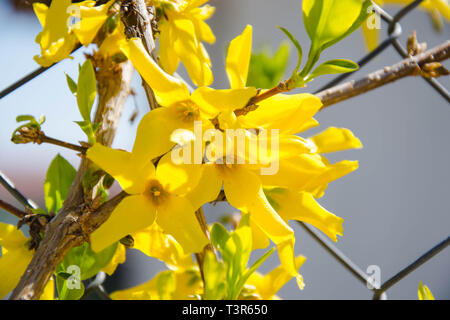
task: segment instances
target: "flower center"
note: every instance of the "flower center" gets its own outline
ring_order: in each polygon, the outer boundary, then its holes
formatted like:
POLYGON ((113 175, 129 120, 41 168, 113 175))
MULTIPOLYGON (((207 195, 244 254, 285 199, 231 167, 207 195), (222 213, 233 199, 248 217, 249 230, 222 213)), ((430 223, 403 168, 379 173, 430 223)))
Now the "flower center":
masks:
POLYGON ((158 206, 162 204, 167 198, 169 194, 164 188, 158 180, 154 179, 153 179, 148 182, 146 189, 145 187, 144 195, 156 206, 158 206))
POLYGON ((198 120, 200 115, 199 108, 193 101, 189 100, 187 100, 180 102, 175 108, 175 112, 177 117, 179 117, 182 121, 187 123, 191 123, 195 120, 198 120))

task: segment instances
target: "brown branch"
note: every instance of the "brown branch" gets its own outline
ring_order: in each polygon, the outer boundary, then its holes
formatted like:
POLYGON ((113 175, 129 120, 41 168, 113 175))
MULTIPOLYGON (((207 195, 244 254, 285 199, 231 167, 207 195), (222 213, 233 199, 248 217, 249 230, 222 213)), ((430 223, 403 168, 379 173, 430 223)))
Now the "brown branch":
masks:
POLYGON ((450 57, 450 40, 442 44, 416 56, 405 59, 394 65, 382 69, 372 73, 363 78, 356 81, 350 81, 345 83, 320 92, 316 95, 321 99, 323 104, 322 109, 337 103, 359 95, 408 76, 415 76, 422 75, 432 77, 442 75, 447 75, 444 68, 443 71, 436 62, 444 61, 450 57), (434 70, 428 70, 434 66, 434 70), (441 73, 435 73, 441 69, 441 73))
MULTIPOLYGON (((82 180, 84 175, 90 166, 90 162, 86 159, 82 159, 77 174, 62 208, 54 219, 47 225, 44 237, 37 248, 32 260, 28 266, 19 283, 12 293, 10 299, 38 299, 52 274, 67 252, 75 246, 82 244, 91 232, 107 219, 113 209, 127 194, 121 193, 96 209, 92 191, 83 189, 82 180)), ((97 141, 105 145, 111 146, 126 98, 129 94, 132 75, 134 69, 129 61, 119 64, 114 63, 110 58, 105 60, 95 54, 92 58, 97 71, 97 76, 99 101, 95 117, 95 122, 101 122, 102 126, 97 133, 97 141)))
POLYGON ((23 211, 6 202, 5 202, 2 200, 0 200, 0 208, 5 210, 10 213, 21 219, 25 217, 26 213, 23 211))
MULTIPOLYGON (((154 6, 147 7, 145 0, 126 0, 122 5, 121 13, 123 11, 122 18, 123 23, 126 27, 125 31, 127 38, 137 37, 141 38, 145 48, 154 61, 158 63, 158 54, 157 52, 153 34, 152 22, 154 18, 154 6), (150 10, 152 14, 151 16, 149 10, 150 10)), ((142 83, 146 93, 150 108, 152 110, 158 107, 158 105, 153 91, 142 77, 142 83)))

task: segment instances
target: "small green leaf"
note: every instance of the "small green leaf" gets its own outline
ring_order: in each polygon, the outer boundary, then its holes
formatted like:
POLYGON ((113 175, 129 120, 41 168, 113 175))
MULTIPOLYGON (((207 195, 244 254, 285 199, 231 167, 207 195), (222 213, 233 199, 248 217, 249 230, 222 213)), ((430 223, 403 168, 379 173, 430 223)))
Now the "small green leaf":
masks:
POLYGON ((323 63, 316 68, 311 74, 308 78, 312 79, 325 74, 331 74, 346 73, 353 72, 359 69, 358 64, 350 60, 342 59, 336 59, 334 60, 330 60, 323 63))
POLYGON ((221 249, 221 248, 225 248, 227 240, 231 237, 227 230, 224 226, 218 223, 214 223, 211 229, 211 241, 214 247, 221 249))
POLYGON ((275 248, 272 248, 269 250, 254 263, 242 276, 239 282, 236 287, 237 291, 236 289, 235 296, 231 299, 237 299, 245 283, 248 279, 262 264, 262 263, 266 261, 275 250, 275 248))
POLYGON ((89 121, 75 121, 76 125, 77 123, 81 129, 86 135, 88 139, 89 144, 93 145, 94 144, 96 140, 95 135, 95 127, 98 128, 98 124, 97 126, 93 124, 89 121))
POLYGON ((16 122, 30 121, 32 123, 36 123, 37 125, 38 121, 35 118, 34 116, 30 115, 20 115, 16 117, 16 122))
POLYGON ((77 87, 77 83, 67 74, 66 73, 66 77, 67 83, 69 88, 72 93, 73 94, 77 94, 78 89, 77 87))
POLYGON ((93 66, 90 60, 86 60, 81 67, 78 79, 77 90, 77 101, 80 113, 85 121, 90 123, 91 121, 90 116, 92 107, 96 96, 97 90, 96 82, 95 73, 93 66))
POLYGON ((46 178, 44 182, 44 190, 45 202, 47 210, 50 214, 52 212, 57 213, 61 208, 76 174, 76 171, 70 163, 60 155, 58 153, 52 161, 47 171, 46 178))
POLYGON ((63 261, 63 267, 67 268, 72 265, 79 267, 80 271, 80 276, 81 280, 85 280, 94 276, 103 268, 108 265, 117 250, 118 244, 117 242, 110 246, 97 253, 93 251, 88 243, 84 242, 82 245, 73 248, 68 252, 63 261))
POLYGON ((58 272, 56 276, 56 284, 58 295, 58 300, 78 300, 84 295, 85 289, 84 284, 78 279, 76 274, 64 272, 58 272))
POLYGON ((296 48, 298 53, 298 61, 296 66, 290 78, 290 79, 297 80, 297 74, 299 69, 301 65, 303 55, 303 51, 301 46, 297 39, 286 29, 280 26, 277 27, 289 38, 296 48))
POLYGON ((205 255, 203 267, 204 277, 205 281, 204 298, 206 300, 218 300, 222 299, 225 292, 225 264, 221 263, 217 261, 215 255, 211 251, 207 251, 205 255))

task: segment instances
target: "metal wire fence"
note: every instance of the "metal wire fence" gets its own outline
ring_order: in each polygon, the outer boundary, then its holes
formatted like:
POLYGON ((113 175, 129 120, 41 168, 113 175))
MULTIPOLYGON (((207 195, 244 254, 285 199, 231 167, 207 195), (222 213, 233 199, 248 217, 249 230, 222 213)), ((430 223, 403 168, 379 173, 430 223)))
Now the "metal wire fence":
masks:
MULTIPOLYGON (((431 259, 450 245, 450 236, 434 246, 382 284, 378 284, 354 262, 319 232, 303 222, 298 222, 301 227, 331 255, 335 259, 363 285, 373 292, 373 300, 387 299, 386 291, 401 282, 405 277, 431 259)), ((415 0, 401 9, 393 16, 390 15, 378 5, 374 4, 372 10, 381 17, 382 21, 387 24, 388 30, 387 38, 380 43, 375 49, 363 57, 358 62, 359 66, 363 67, 388 48, 393 47, 402 59, 408 57, 407 51, 401 44, 398 39, 403 33, 402 27, 400 21, 417 7, 425 0, 415 0)), ((100 299, 107 300, 111 298, 104 288, 103 284, 106 278, 104 272, 99 272, 96 277, 88 281, 83 299, 88 298, 94 291, 100 299)), ((41 67, 8 87, 0 92, 0 99, 17 89, 50 68, 41 67)), ((34 207, 34 203, 21 194, 3 174, 0 174, 0 182, 5 188, 9 192, 24 206, 34 207)), ((450 93, 440 82, 433 78, 422 78, 434 89, 436 93, 442 96, 446 101, 450 103, 450 93)), ((318 92, 328 89, 340 83, 353 73, 348 73, 337 77, 316 92, 318 92)))

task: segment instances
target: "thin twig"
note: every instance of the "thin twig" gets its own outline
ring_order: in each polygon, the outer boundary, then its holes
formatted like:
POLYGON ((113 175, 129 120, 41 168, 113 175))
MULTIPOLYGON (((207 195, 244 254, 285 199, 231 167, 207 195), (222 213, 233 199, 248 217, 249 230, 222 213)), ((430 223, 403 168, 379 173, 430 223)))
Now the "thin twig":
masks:
POLYGON ((18 209, 10 204, 0 199, 0 208, 5 210, 10 213, 21 219, 25 217, 26 213, 23 211, 19 209, 18 209))
POLYGON ((320 92, 316 94, 322 101, 323 105, 322 109, 347 99, 354 97, 405 77, 410 76, 422 75, 422 68, 429 63, 438 62, 448 59, 450 56, 450 40, 440 45, 416 56, 408 58, 392 66, 384 68, 368 75, 360 80, 354 81, 350 81, 345 83, 320 92))

